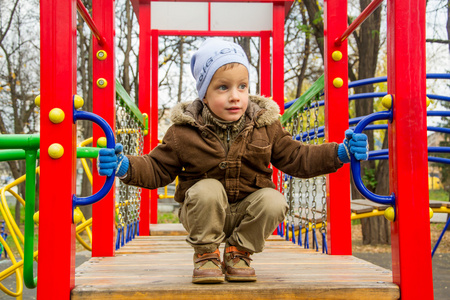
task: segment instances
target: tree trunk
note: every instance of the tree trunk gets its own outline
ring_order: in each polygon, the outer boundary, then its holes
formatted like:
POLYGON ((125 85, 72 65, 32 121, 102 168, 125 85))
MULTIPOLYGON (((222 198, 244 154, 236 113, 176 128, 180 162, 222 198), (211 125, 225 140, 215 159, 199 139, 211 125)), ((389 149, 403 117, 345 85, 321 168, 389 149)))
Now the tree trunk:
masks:
POLYGON ((180 103, 182 100, 183 79, 184 73, 183 68, 184 70, 184 37, 181 37, 179 43, 179 54, 180 60, 179 79, 178 86, 177 99, 177 103, 180 103))
MULTIPOLYGON (((352 81, 374 77, 376 73, 377 61, 380 43, 381 8, 377 8, 374 12, 360 27, 359 32, 354 31, 353 35, 355 38, 359 56, 357 62, 349 63, 349 76, 352 81), (357 76, 354 72, 353 65, 357 65, 357 76)), ((363 244, 390 244, 390 235, 389 222, 382 216, 380 217, 372 217, 361 220, 363 237, 363 244)), ((374 112, 373 98, 363 99, 355 100, 355 107, 356 117, 362 116, 366 116, 374 112)), ((389 186, 383 181, 388 180, 387 166, 384 162, 380 162, 375 178, 381 186, 376 188, 377 191, 387 188, 389 192, 389 186)), ((374 92, 374 85, 366 85, 355 88, 355 94, 374 92)), ((374 161, 361 162, 362 177, 367 169, 375 169, 376 165, 374 161)), ((365 131, 368 137, 368 141, 370 149, 374 150, 374 136, 373 131, 365 131)), ((352 195, 353 199, 361 197, 352 182, 352 195)), ((360 0, 361 11, 370 4, 371 0, 360 0)))
POLYGON ((307 10, 308 15, 309 19, 309 25, 313 28, 313 32, 323 60, 324 56, 324 32, 323 15, 323 11, 320 9, 318 1, 312 0, 305 0, 303 2, 307 10))
MULTIPOLYGON (((302 66, 300 72, 298 76, 297 88, 295 98, 299 98, 301 95, 303 82, 305 78, 308 62, 309 56, 311 52, 310 47, 310 34, 306 33, 305 36, 304 50, 304 54, 302 62, 302 66)), ((300 9, 302 18, 302 22, 305 23, 307 22, 305 13, 303 8, 300 9)))
MULTIPOLYGON (((374 245, 379 244, 390 244, 390 222, 383 216, 376 216, 378 217, 373 217, 362 219, 362 226, 363 244, 370 244, 374 245)), ((375 191, 376 194, 383 195, 389 195, 389 177, 388 173, 389 169, 389 164, 388 160, 380 160, 378 166, 376 175, 377 185, 375 191)), ((388 136, 386 133, 383 143, 383 149, 388 149, 388 136)))
MULTIPOLYGON (((448 0, 447 3, 447 25, 446 23, 447 35, 449 41, 450 39, 450 0, 448 0)), ((449 52, 450 50, 450 42, 449 44, 449 52)))

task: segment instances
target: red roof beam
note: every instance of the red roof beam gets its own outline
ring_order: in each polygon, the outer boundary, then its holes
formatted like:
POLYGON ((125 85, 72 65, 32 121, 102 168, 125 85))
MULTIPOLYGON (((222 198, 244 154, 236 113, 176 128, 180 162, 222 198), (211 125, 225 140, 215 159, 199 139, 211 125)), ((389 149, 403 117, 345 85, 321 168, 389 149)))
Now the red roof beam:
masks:
POLYGON ((335 40, 335 44, 336 46, 340 46, 343 41, 348 38, 348 36, 352 33, 378 8, 383 1, 384 0, 373 0, 363 11, 350 25, 344 32, 340 37, 335 40))
POLYGON ((89 13, 86 8, 81 1, 82 0, 77 0, 77 9, 83 19, 91 30, 96 39, 97 39, 100 46, 104 46, 106 44, 106 40, 104 36, 101 34, 89 13))

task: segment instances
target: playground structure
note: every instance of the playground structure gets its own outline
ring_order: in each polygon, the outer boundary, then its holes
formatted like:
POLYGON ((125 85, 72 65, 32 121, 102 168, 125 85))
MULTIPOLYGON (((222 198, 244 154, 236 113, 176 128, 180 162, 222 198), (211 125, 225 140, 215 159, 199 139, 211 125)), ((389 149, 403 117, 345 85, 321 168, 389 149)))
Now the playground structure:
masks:
MULTIPOLYGON (((393 282, 399 286, 402 299, 429 298, 433 297, 431 268, 427 169, 425 65, 425 9, 423 1, 388 1, 388 94, 393 96, 391 107, 380 116, 389 119, 388 129, 390 140, 389 152, 391 196, 380 196, 389 204, 395 206, 392 231, 393 282), (416 32, 413 37, 404 32, 416 32)), ((75 112, 73 101, 76 88, 76 40, 74 27, 76 12, 70 1, 41 0, 41 137, 26 146, 25 153, 40 149, 40 178, 38 299, 67 299, 75 285, 74 259, 76 234, 80 229, 74 223, 75 165, 77 150, 75 144, 75 120, 84 114, 75 112), (66 116, 59 122, 53 122, 51 113, 57 107, 66 116), (56 156, 48 151, 54 143, 60 151, 56 156), (59 170, 58 186, 54 184, 53 170, 59 170)), ((271 95, 284 111, 283 70, 283 29, 285 9, 291 4, 287 1, 270 1, 273 19, 271 30, 240 31, 217 31, 207 26, 206 30, 188 31, 151 29, 151 1, 132 1, 140 23, 140 99, 151 99, 150 103, 140 100, 139 125, 132 129, 127 125, 117 129, 116 118, 120 118, 114 104, 119 89, 114 77, 114 13, 113 0, 93 1, 92 19, 78 0, 78 9, 92 30, 99 43, 94 43, 93 77, 95 84, 93 113, 104 119, 119 136, 142 130, 138 137, 141 147, 136 153, 146 153, 157 144, 157 71, 158 35, 212 35, 231 36, 236 35, 259 36, 261 40, 261 95, 271 95), (145 126, 145 116, 141 112, 150 115, 148 130, 145 126), (271 51, 270 42, 272 38, 272 67, 270 63, 271 51)), ((346 5, 341 1, 327 1, 325 9, 326 51, 324 86, 325 102, 325 124, 324 135, 327 141, 340 142, 348 126, 347 37, 383 1, 375 0, 348 28, 346 5), (333 53, 341 53, 339 60, 333 53)), ((141 205, 133 213, 135 220, 115 238, 115 216, 116 206, 113 187, 100 202, 93 204, 92 235, 92 257, 113 257, 119 241, 129 232, 146 236, 150 234, 150 223, 156 223, 156 192, 136 191, 131 193, 141 194, 141 205)), ((322 233, 325 238, 322 244, 330 255, 351 255, 349 166, 345 166, 336 173, 326 176, 326 201, 322 202, 327 216, 322 233)), ((93 168, 93 192, 104 190, 103 180, 93 168)), ((98 139, 105 134, 94 126, 93 146, 97 147, 98 139)), ((274 179, 284 189, 283 175, 274 171, 274 179)), ((300 106, 282 117, 286 121, 304 107, 300 106)), ((293 187, 292 178, 287 178, 286 188, 293 187)), ((27 183, 35 173, 34 166, 27 177, 27 183)), ((293 224, 286 221, 286 236, 293 224)), ((205 2, 210 12, 215 2, 205 2)), ((309 102, 317 92, 305 97, 309 102)), ((108 147, 113 142, 109 136, 108 147)), ((322 225, 325 218, 322 210, 322 225)))

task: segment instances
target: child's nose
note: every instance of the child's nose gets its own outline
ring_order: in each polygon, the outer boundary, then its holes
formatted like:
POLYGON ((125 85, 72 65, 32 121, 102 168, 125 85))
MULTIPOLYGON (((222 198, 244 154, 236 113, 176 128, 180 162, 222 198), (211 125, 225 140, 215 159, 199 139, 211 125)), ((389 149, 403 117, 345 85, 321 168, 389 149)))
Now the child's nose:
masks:
POLYGON ((230 95, 230 101, 238 101, 239 99, 239 93, 237 89, 236 88, 232 88, 230 92, 231 92, 230 95))

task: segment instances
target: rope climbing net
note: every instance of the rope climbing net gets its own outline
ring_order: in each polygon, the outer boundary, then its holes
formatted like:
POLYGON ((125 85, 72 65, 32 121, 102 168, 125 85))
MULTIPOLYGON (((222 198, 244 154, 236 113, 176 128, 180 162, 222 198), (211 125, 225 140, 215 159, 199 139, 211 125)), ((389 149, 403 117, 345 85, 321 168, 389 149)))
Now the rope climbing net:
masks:
MULTIPOLYGON (((283 235, 283 229, 286 240, 290 240, 307 249, 311 248, 319 251, 319 245, 316 230, 319 229, 322 237, 322 252, 327 253, 326 236, 326 177, 322 176, 306 179, 296 178, 278 171, 278 189, 283 192, 286 198, 289 209, 284 228, 279 232, 283 235)), ((323 122, 319 107, 320 93, 317 93, 286 120, 283 125, 293 138, 301 141, 305 144, 319 144, 324 142, 319 135, 319 124, 323 122)))
MULTIPOLYGON (((120 181, 116 181, 116 210, 118 222, 117 223, 118 236, 116 246, 117 249, 125 243, 133 239, 138 234, 138 228, 140 212, 141 188, 124 184, 120 181)), ((138 118, 124 101, 119 97, 116 98, 116 129, 117 143, 123 144, 123 153, 129 155, 142 155, 144 143, 144 126, 138 118)))

